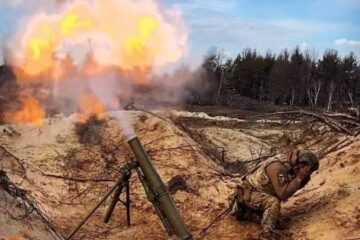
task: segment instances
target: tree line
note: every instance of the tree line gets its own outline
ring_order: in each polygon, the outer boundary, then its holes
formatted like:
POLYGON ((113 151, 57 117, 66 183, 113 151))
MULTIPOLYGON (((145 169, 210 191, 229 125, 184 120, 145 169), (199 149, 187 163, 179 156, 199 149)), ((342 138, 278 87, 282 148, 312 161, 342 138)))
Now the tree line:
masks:
POLYGON ((299 106, 315 108, 322 108, 328 110, 335 110, 339 108, 360 106, 360 66, 353 52, 343 57, 334 49, 326 49, 321 58, 317 60, 315 50, 301 50, 298 46, 292 50, 285 49, 278 54, 274 54, 269 51, 265 54, 261 54, 250 48, 245 49, 233 59, 226 58, 223 50, 216 48, 210 49, 202 64, 202 82, 209 87, 198 90, 192 90, 193 96, 193 104, 202 105, 231 105, 231 97, 236 95, 253 99, 260 102, 280 105, 299 106))

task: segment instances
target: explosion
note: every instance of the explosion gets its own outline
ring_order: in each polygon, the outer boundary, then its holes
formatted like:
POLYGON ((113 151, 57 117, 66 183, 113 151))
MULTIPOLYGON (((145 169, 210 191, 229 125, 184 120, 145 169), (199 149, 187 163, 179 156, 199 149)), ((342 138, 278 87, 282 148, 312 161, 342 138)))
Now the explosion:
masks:
MULTIPOLYGON (((72 100, 74 109, 79 109, 83 116, 105 112, 109 103, 102 99, 111 99, 113 105, 114 98, 119 97, 124 89, 120 90, 124 84, 114 84, 113 79, 108 79, 108 71, 116 72, 117 76, 111 75, 120 82, 130 81, 134 84, 146 84, 152 69, 162 67, 181 58, 186 50, 187 33, 178 9, 166 9, 161 7, 153 0, 132 1, 128 0, 76 0, 61 4, 55 13, 42 12, 30 17, 25 26, 25 31, 18 33, 15 40, 19 47, 14 51, 12 60, 17 80, 23 87, 30 86, 34 83, 40 83, 49 88, 57 101, 72 100), (102 97, 107 94, 111 94, 111 97, 102 97), (89 86, 94 84, 96 81, 97 87, 89 86), (60 92, 62 98, 57 97, 60 92), (97 89, 103 89, 99 93, 97 89), (99 85, 110 85, 105 87, 99 85), (115 87, 119 92, 114 91, 115 87)), ((40 103, 28 105, 24 103, 24 110, 28 107, 41 108, 40 103)), ((36 96, 28 96, 29 99, 36 100, 36 96)), ((19 118, 9 118, 5 121, 12 121, 19 118)), ((45 114, 41 114, 36 117, 44 118, 45 114)))
POLYGON ((19 111, 13 112, 8 112, 4 114, 4 121, 8 122, 23 123, 30 123, 34 124, 38 126, 42 125, 45 117, 45 112, 41 107, 38 100, 34 98, 30 97, 29 97, 22 100, 22 107, 19 111))
POLYGON ((80 110, 80 114, 78 114, 78 121, 83 123, 87 121, 92 115, 95 115, 97 117, 102 113, 106 112, 105 111, 105 107, 98 101, 96 97, 91 94, 85 94, 81 96, 79 100, 81 109, 80 110))
POLYGON ((100 0, 91 1, 79 0, 66 4, 58 14, 47 15, 43 14, 35 16, 30 20, 26 32, 22 35, 20 58, 25 63, 20 66, 25 73, 31 76, 35 76, 55 68, 56 56, 65 53, 70 55, 75 59, 77 58, 74 47, 87 46, 90 39, 95 51, 94 57, 96 62, 103 66, 114 65, 128 71, 138 68, 143 69, 156 66, 163 66, 167 63, 175 61, 183 55, 185 46, 186 34, 173 24, 167 21, 159 12, 159 8, 154 1, 148 1, 110 0, 105 3, 100 0))

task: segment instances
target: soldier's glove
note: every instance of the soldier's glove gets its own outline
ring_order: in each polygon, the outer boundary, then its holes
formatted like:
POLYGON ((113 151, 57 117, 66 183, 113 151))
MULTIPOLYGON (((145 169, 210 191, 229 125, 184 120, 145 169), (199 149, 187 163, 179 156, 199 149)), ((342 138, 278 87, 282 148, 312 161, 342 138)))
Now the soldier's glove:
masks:
POLYGON ((308 165, 304 165, 304 166, 300 168, 296 176, 296 180, 297 178, 300 182, 304 182, 302 181, 307 178, 311 174, 311 170, 309 166, 308 165))

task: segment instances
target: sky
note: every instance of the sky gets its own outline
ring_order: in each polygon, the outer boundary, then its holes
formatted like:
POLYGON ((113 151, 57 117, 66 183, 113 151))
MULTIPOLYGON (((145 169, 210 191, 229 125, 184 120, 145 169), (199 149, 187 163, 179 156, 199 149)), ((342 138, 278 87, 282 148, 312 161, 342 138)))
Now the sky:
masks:
MULTIPOLYGON (((224 49, 227 56, 233 58, 245 48, 249 47, 263 53, 270 49, 273 53, 278 53, 285 48, 293 49, 296 45, 302 48, 316 48, 319 59, 326 48, 336 49, 343 57, 353 51, 360 61, 360 0, 294 0, 290 1, 270 0, 186 0, 179 1, 170 0, 159 0, 160 6, 173 7, 180 9, 189 32, 189 46, 187 54, 180 62, 195 65, 199 64, 211 46, 215 46, 224 49)), ((19 16, 36 10, 36 5, 29 9, 21 9, 13 2, 19 2, 27 0, 0 0, 0 46, 12 35, 19 16)), ((3 60, 0 52, 0 65, 3 60)), ((45 0, 38 0, 39 4, 45 0)))
POLYGON ((360 0, 295 0, 289 1, 271 0, 232 0, 220 1, 198 0, 193 1, 187 0, 183 1, 163 0, 165 4, 178 6, 181 10, 190 30, 190 55, 202 55, 213 45, 224 49, 231 58, 235 56, 247 47, 254 48, 263 53, 270 49, 273 53, 278 53, 285 48, 293 49, 296 45, 305 48, 315 48, 318 53, 318 58, 322 56, 323 51, 328 48, 336 49, 343 57, 353 51, 360 60, 360 0))

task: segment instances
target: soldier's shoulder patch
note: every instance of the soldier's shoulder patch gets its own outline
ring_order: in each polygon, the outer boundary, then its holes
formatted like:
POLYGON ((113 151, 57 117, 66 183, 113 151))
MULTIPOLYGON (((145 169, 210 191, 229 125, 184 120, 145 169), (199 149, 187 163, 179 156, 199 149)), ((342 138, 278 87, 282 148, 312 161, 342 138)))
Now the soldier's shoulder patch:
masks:
POLYGON ((278 176, 279 185, 281 186, 285 185, 287 181, 286 176, 284 173, 279 173, 278 176))

